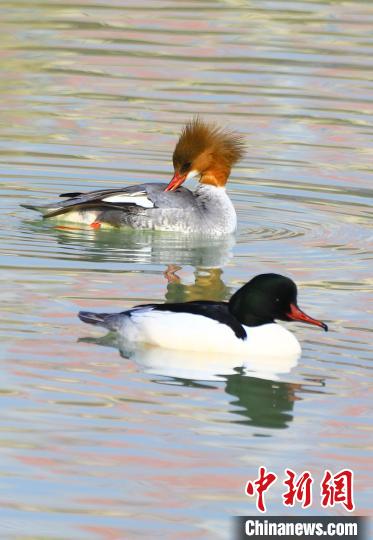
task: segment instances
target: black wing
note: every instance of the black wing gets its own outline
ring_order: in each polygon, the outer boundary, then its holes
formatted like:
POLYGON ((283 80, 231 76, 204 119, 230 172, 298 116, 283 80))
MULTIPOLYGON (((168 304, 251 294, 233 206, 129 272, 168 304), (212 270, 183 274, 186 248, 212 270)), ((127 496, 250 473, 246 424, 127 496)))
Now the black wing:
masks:
MULTIPOLYGON (((61 194, 60 197, 68 198, 60 203, 50 212, 43 217, 52 217, 74 210, 88 209, 98 207, 112 209, 122 209, 125 207, 152 208, 156 206, 147 189, 151 184, 140 184, 123 188, 99 190, 85 193, 75 192, 61 194)), ((158 189, 163 190, 168 184, 157 184, 158 189)))

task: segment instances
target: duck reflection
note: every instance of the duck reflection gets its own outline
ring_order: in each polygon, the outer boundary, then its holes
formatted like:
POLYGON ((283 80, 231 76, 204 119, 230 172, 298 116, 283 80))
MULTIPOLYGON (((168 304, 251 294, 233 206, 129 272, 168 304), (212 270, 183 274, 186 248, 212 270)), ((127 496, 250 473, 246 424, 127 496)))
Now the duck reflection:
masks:
POLYGON ((227 380, 225 390, 228 394, 238 398, 230 403, 235 406, 234 413, 243 417, 243 418, 237 422, 249 425, 267 428, 286 428, 293 419, 293 410, 296 399, 296 390, 300 389, 301 385, 292 383, 262 379, 251 377, 244 377, 237 374, 235 375, 227 376, 227 380))
POLYGON ((175 265, 189 265, 197 267, 222 267, 232 258, 232 250, 235 243, 235 237, 231 235, 216 238, 196 235, 189 235, 172 232, 146 231, 128 229, 114 230, 93 230, 89 228, 70 227, 64 226, 53 227, 46 223, 38 221, 39 222, 27 222, 27 229, 33 228, 36 234, 49 236, 50 241, 56 240, 60 248, 60 254, 67 260, 71 259, 99 263, 106 262, 175 265))
POLYGON ((165 273, 168 280, 167 289, 165 295, 165 301, 171 303, 186 302, 188 301, 201 300, 225 301, 231 295, 230 288, 226 286, 222 278, 224 271, 220 268, 211 268, 197 267, 194 271, 194 283, 190 284, 182 283, 180 278, 175 274, 181 267, 174 265, 165 273), (171 269, 172 277, 168 275, 171 269))
POLYGON ((144 347, 131 350, 126 342, 118 335, 114 333, 109 333, 102 337, 96 338, 82 338, 78 341, 104 346, 118 348, 121 355, 134 361, 146 373, 167 379, 154 381, 163 384, 173 384, 211 388, 211 382, 224 382, 226 393, 238 398, 231 402, 235 407, 233 413, 245 418, 236 421, 244 424, 269 428, 285 428, 292 419, 292 412, 295 399, 295 390, 300 386, 280 381, 279 376, 289 372, 297 363, 297 357, 267 357, 263 356, 246 359, 237 356, 204 354, 183 351, 162 349, 153 347, 144 347))

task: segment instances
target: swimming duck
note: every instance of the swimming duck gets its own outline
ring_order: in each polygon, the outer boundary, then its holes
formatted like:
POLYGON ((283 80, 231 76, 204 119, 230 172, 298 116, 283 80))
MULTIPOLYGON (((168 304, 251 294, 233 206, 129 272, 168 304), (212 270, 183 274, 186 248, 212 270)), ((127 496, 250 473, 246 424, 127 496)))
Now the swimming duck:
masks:
POLYGON ((312 318, 299 309, 297 302, 297 287, 291 279, 278 274, 269 273, 256 276, 237 291, 228 302, 202 301, 194 301, 182 303, 150 304, 137 306, 124 312, 112 314, 81 311, 78 316, 84 322, 105 327, 111 331, 116 331, 126 342, 134 347, 141 345, 148 345, 171 349, 245 355, 272 354, 276 356, 283 354, 300 355, 301 347, 295 336, 282 326, 275 323, 275 319, 286 321, 298 321, 318 326, 327 331, 328 327, 325 323, 312 318))
POLYGON ((238 135, 203 121, 197 117, 185 125, 181 133, 173 154, 174 175, 170 183, 146 183, 122 188, 99 190, 85 193, 79 192, 66 193, 59 195, 66 200, 44 205, 22 204, 26 208, 39 211, 45 218, 89 225, 93 228, 126 226, 136 229, 146 229, 215 235, 231 234, 235 231, 237 223, 236 212, 225 188, 232 166, 243 156, 244 146, 242 138, 238 135), (195 191, 191 191, 181 186, 185 181, 194 178, 199 179, 199 185, 195 191))

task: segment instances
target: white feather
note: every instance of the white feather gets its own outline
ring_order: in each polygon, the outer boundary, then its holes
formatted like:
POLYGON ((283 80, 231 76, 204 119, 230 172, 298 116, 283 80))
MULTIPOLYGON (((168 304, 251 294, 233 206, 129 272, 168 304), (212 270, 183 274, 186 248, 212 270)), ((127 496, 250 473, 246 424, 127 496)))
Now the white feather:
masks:
POLYGON ((79 224, 85 224, 89 225, 95 222, 100 212, 99 210, 72 210, 74 211, 67 212, 59 215, 54 218, 52 218, 58 222, 67 222, 79 224))
POLYGON ((195 178, 201 174, 198 170, 194 170, 190 171, 186 177, 186 180, 190 180, 195 178))
POLYGON ((141 192, 130 194, 120 194, 112 195, 102 199, 104 202, 119 203, 127 203, 134 204, 140 206, 144 208, 153 208, 154 206, 153 202, 146 196, 141 192))

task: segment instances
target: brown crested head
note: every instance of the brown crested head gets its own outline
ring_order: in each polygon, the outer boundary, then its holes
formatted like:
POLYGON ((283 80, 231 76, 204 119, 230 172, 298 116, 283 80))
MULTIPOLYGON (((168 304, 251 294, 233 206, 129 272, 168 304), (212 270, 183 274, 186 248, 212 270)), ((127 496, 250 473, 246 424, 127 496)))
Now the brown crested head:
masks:
POLYGON ((196 117, 185 125, 177 143, 173 154, 174 176, 165 191, 170 191, 176 189, 188 178, 199 177, 201 183, 210 184, 222 188, 226 183, 233 165, 244 156, 244 142, 242 136, 212 124, 207 123, 196 117))

